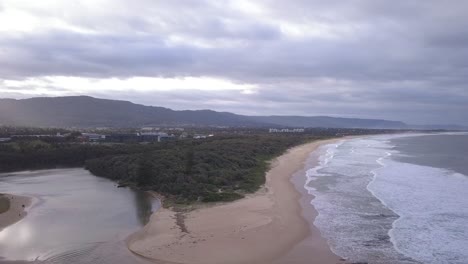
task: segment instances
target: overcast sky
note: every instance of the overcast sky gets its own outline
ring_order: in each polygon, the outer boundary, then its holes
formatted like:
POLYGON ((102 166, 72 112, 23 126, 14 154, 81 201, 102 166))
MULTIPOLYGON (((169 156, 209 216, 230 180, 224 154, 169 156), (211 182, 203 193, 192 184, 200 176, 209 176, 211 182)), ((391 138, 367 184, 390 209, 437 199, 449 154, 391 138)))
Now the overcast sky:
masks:
POLYGON ((358 0, 303 0, 291 1, 277 0, 233 1, 213 0, 81 0, 0 0, 0 97, 23 98, 42 96, 88 95, 103 98, 129 100, 136 103, 169 107, 175 109, 209 109, 255 115, 325 115, 349 117, 383 118, 419 124, 430 123, 455 123, 468 125, 468 1, 464 0, 404 0, 398 1, 358 0))

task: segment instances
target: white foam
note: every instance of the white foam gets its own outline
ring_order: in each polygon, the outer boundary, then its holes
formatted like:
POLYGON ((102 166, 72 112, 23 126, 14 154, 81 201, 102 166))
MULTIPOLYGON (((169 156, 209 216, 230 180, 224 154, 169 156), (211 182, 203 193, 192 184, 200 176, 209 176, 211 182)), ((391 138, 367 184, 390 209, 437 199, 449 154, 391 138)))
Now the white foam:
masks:
POLYGON ((384 160, 385 167, 377 170, 375 180, 369 184, 369 189, 389 208, 398 214, 400 218, 394 222, 389 234, 397 250, 404 254, 424 263, 468 263, 468 257, 468 177, 460 174, 441 169, 386 160, 384 160))
POLYGON ((316 180, 318 176, 324 176, 326 175, 321 175, 318 171, 326 166, 333 158, 335 154, 336 149, 342 144, 343 144, 344 140, 343 140, 333 144, 328 144, 320 147, 317 151, 318 152, 322 154, 318 157, 318 165, 310 169, 306 172, 306 181, 304 185, 304 188, 309 191, 307 192, 312 195, 312 191, 316 191, 314 187, 310 186, 310 182, 316 180))
MULTIPOLYGON (((381 143, 370 136, 369 138, 358 139, 327 145, 319 149, 319 164, 307 172, 307 179, 305 187, 315 197, 312 203, 318 211, 314 224, 319 227, 322 233, 327 239, 333 251, 339 255, 353 261, 369 261, 369 259, 378 259, 385 255, 391 255, 391 253, 384 253, 384 251, 393 250, 391 245, 380 245, 373 248, 362 246, 362 242, 372 240, 373 233, 364 226, 376 221, 372 217, 387 213, 378 202, 365 188, 371 179, 370 170, 380 166, 375 163, 375 159, 381 156, 381 143), (369 209, 361 207, 370 200, 374 200, 377 205, 369 209), (366 258, 369 254, 373 253, 374 257, 366 258)), ((387 221, 388 230, 391 228, 391 222, 387 221)), ((375 244, 381 242, 374 239, 375 244)), ((382 234, 386 235, 387 230, 382 234)), ((396 256, 390 259, 397 259, 396 256)))
POLYGON ((375 136, 350 140, 324 146, 318 150, 319 164, 307 171, 305 189, 316 198, 311 202, 319 213, 314 223, 321 231, 335 253, 351 261, 362 261, 372 263, 415 263, 415 261, 426 263, 468 263, 468 255, 462 251, 468 247, 467 233, 468 229, 468 198, 466 194, 468 180, 466 176, 439 169, 396 162, 389 159, 392 155, 397 154, 389 140, 394 138, 420 136, 429 134, 410 134, 406 135, 375 136))

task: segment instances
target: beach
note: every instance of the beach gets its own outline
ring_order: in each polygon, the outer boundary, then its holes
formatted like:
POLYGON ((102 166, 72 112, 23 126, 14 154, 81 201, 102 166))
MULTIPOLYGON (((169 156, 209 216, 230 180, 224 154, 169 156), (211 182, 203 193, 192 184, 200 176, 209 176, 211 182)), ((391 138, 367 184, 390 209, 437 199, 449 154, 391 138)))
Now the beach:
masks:
POLYGON ((5 228, 17 222, 26 216, 27 212, 25 210, 31 203, 31 198, 23 196, 14 195, 8 194, 0 194, 0 231, 5 228))
MULTIPOLYGON (((157 263, 189 263, 193 264, 230 263, 284 263, 333 264, 341 262, 339 257, 333 254, 317 228, 313 228, 305 218, 300 202, 302 195, 295 187, 291 180, 294 175, 303 171, 311 152, 317 149, 320 145, 333 142, 338 139, 332 139, 313 142, 289 149, 286 153, 272 161, 270 168, 266 175, 266 183, 259 191, 235 202, 221 204, 184 212, 177 212, 166 208, 162 208, 152 215, 150 221, 143 229, 132 235, 127 240, 128 248, 136 254, 153 260, 157 263), (309 241, 307 247, 295 248, 302 241, 309 241)), ((313 211, 306 212, 309 221, 313 220, 317 213, 313 211)))

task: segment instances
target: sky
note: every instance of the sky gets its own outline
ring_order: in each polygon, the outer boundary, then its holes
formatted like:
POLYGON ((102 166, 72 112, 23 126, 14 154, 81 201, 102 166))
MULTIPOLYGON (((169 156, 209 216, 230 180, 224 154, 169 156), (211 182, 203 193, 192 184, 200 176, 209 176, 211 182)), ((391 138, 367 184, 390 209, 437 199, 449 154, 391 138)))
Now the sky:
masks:
POLYGON ((407 0, 403 1, 357 0, 258 0, 254 1, 238 0, 73 0, 0 0, 0 98, 26 98, 42 96, 87 95, 102 98, 126 100, 142 104, 168 107, 174 109, 210 109, 250 115, 321 115, 399 120, 414 124, 468 124, 468 0, 407 0))

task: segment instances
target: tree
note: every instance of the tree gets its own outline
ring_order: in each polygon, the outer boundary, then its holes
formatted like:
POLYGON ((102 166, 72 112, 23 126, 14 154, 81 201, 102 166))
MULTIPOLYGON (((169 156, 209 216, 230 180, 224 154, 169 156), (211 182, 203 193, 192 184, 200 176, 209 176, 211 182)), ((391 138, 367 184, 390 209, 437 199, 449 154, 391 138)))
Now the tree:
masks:
POLYGON ((143 155, 142 153, 139 163, 137 173, 137 184, 140 186, 147 186, 151 184, 153 165, 151 161, 150 157, 148 153, 144 153, 143 155))

